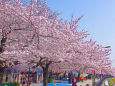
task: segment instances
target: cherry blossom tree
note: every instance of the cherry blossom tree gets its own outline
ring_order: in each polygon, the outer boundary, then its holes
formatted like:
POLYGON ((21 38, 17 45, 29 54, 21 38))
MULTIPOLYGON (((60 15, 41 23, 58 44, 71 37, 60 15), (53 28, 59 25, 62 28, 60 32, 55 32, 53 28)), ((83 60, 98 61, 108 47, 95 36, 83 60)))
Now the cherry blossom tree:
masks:
MULTIPOLYGON (((87 52, 86 57, 90 60, 88 61, 92 64, 90 65, 93 66, 91 70, 94 70, 99 74, 101 70, 105 70, 107 66, 108 67, 111 69, 110 66, 111 68, 111 63, 112 63, 109 57, 111 49, 104 49, 104 47, 98 44, 96 44, 96 42, 91 40, 89 41, 87 41, 89 42, 85 44, 88 44, 86 48, 87 52)), ((109 71, 108 71, 109 73, 111 72, 109 71)))
MULTIPOLYGON (((70 60, 68 61, 67 59, 67 62, 60 63, 61 66, 59 66, 59 64, 58 65, 56 68, 57 70, 61 69, 63 70, 76 72, 77 70, 79 76, 80 73, 88 73, 92 74, 92 71, 93 69, 96 74, 101 74, 102 70, 103 72, 103 74, 110 74, 110 76, 113 72, 112 71, 111 63, 112 63, 109 57, 108 57, 110 54, 111 49, 103 49, 105 48, 100 45, 96 44, 96 42, 91 39, 90 41, 85 41, 81 42, 81 43, 78 50, 79 50, 76 54, 72 54, 73 56, 71 58, 71 62, 70 60), (59 67, 59 69, 57 69, 57 68, 59 67)), ((56 66, 55 64, 54 66, 56 66)))
POLYGON ((51 69, 57 71, 55 70, 66 71, 64 70, 73 71, 77 71, 82 72, 94 69, 96 71, 98 71, 98 69, 103 70, 106 74, 107 69, 111 67, 110 64, 110 60, 107 56, 109 55, 109 50, 103 49, 103 47, 97 44, 91 40, 90 41, 86 41, 84 40, 89 34, 85 31, 84 30, 80 31, 78 29, 78 23, 79 21, 82 17, 75 19, 72 17, 70 22, 66 21, 62 21, 64 20, 58 18, 58 14, 56 12, 52 12, 50 8, 47 5, 45 0, 42 2, 39 0, 33 0, 29 3, 22 3, 21 4, 19 0, 12 0, 8 2, 7 0, 4 2, 1 0, 0 7, 1 11, 0 12, 1 21, 0 19, 1 30, 1 34, 0 36, 2 41, 4 39, 6 40, 3 42, 1 41, 1 57, 0 59, 3 60, 5 59, 7 62, 7 66, 12 66, 8 64, 17 61, 23 64, 31 64, 33 63, 37 65, 35 66, 40 66, 43 70, 43 85, 46 86, 47 84, 47 80, 49 67, 51 67, 51 69))
POLYGON ((44 81, 44 86, 47 84, 48 69, 50 64, 59 63, 66 59, 66 60, 71 58, 71 55, 70 55, 66 53, 70 52, 71 46, 73 47, 73 45, 77 45, 82 39, 87 37, 87 35, 85 31, 78 31, 77 29, 78 25, 77 24, 80 19, 81 18, 79 18, 74 21, 75 20, 70 20, 72 21, 68 23, 67 21, 63 22, 63 21, 58 19, 57 15, 53 12, 51 12, 49 8, 47 6, 45 0, 42 4, 37 1, 32 0, 32 4, 33 2, 34 4, 29 5, 26 3, 23 4, 18 1, 13 1, 9 3, 10 2, 5 2, 4 7, 5 12, 11 13, 11 15, 16 16, 14 17, 19 19, 18 23, 11 25, 16 31, 8 35, 9 39, 11 39, 15 41, 16 42, 11 42, 10 45, 6 45, 6 51, 1 54, 4 57, 11 63, 10 61, 14 61, 17 60, 23 63, 37 63, 37 65, 40 65, 43 69, 43 74, 44 78, 43 83, 44 81), (25 4, 26 4, 27 7, 21 6, 25 4), (72 44, 69 46, 67 45, 72 44), (73 43, 73 44, 71 43, 72 41, 73 43), (18 56, 18 60, 17 58, 18 56))
MULTIPOLYGON (((98 75, 99 74, 101 70, 105 70, 107 67, 111 67, 111 63, 112 63, 109 57, 108 57, 110 54, 111 49, 104 49, 103 46, 96 44, 96 42, 92 40, 83 42, 80 44, 81 48, 81 50, 79 47, 80 52, 79 52, 80 54, 73 57, 75 58, 72 58, 72 63, 73 63, 72 70, 75 70, 75 68, 77 72, 78 71, 80 70, 81 73, 86 72, 89 70, 91 71, 93 70, 97 71, 98 75), (75 62, 74 64, 73 62, 74 60, 75 62)), ((109 69, 108 72, 110 73, 109 69)), ((75 55, 74 53, 73 55, 75 55)), ((69 65, 68 66, 69 68, 69 65)))
POLYGON ((1 18, 0 23, 0 68, 1 72, 0 70, 1 75, 0 73, 1 77, 0 75, 0 81, 2 81, 2 78, 1 78, 3 74, 2 75, 4 68, 7 68, 5 67, 9 65, 5 64, 8 62, 5 62, 9 60, 5 59, 4 58, 2 55, 2 54, 5 50, 6 46, 10 45, 11 41, 12 43, 16 41, 11 37, 8 36, 16 31, 16 29, 12 26, 16 26, 20 24, 19 21, 22 19, 20 19, 14 15, 12 15, 12 13, 10 9, 8 9, 7 2, 8 4, 7 0, 1 0, 0 3, 0 20, 1 18))

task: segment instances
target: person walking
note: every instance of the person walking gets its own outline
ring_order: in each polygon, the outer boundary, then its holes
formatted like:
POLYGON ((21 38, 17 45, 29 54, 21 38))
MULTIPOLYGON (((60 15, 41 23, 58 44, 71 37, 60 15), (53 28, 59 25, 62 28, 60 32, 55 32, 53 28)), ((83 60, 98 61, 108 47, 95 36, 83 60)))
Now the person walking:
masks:
POLYGON ((26 82, 26 79, 24 75, 22 75, 21 80, 21 82, 22 86, 25 86, 26 82))

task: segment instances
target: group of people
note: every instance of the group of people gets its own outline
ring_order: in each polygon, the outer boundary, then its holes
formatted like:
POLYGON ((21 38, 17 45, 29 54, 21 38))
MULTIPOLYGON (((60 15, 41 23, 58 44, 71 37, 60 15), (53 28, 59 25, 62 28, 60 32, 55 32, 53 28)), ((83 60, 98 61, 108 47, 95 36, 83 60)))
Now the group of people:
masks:
MULTIPOLYGON (((73 78, 72 81, 72 86, 77 86, 78 80, 75 78, 73 78)), ((89 86, 89 84, 86 84, 86 86, 89 86)), ((81 84, 81 86, 82 86, 82 85, 81 84)))

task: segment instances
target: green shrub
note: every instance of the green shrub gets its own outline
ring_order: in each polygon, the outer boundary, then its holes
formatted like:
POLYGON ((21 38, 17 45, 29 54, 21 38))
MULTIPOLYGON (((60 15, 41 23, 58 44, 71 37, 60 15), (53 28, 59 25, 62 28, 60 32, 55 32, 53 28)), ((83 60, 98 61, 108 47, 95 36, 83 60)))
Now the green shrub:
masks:
POLYGON ((52 83, 53 81, 53 79, 52 78, 48 78, 47 81, 48 83, 52 83))
POLYGON ((10 82, 6 83, 2 83, 2 85, 0 86, 6 86, 4 85, 9 86, 20 86, 20 83, 18 82, 10 82))
POLYGON ((18 82, 13 82, 14 86, 20 86, 20 83, 18 82))
POLYGON ((53 75, 52 77, 53 81, 55 78, 53 75))

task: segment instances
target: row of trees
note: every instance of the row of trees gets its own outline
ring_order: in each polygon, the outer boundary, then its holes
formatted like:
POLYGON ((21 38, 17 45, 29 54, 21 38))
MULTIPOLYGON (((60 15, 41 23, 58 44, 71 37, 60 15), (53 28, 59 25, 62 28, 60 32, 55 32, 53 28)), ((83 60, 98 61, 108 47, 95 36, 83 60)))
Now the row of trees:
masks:
MULTIPOLYGON (((25 65, 36 64, 36 66, 40 66, 43 70, 43 85, 45 86, 47 85, 48 71, 49 69, 57 71, 57 70, 62 71, 77 71, 82 73, 83 72, 91 72, 91 70, 95 70, 96 73, 100 73, 100 71, 103 71, 103 73, 112 74, 111 61, 109 57, 107 56, 109 55, 111 50, 109 49, 104 49, 103 46, 96 44, 96 41, 91 40, 87 41, 85 39, 89 34, 85 31, 84 30, 80 31, 78 29, 78 25, 79 19, 80 21, 82 17, 75 19, 71 16, 71 21, 62 21, 64 20, 58 18, 58 14, 57 12, 53 12, 47 5, 46 1, 35 0, 31 0, 29 4, 28 2, 21 3, 20 0, 0 0, 0 38, 1 42, 0 49, 0 60, 4 62, 5 62, 5 66, 10 66, 15 65, 20 63, 25 65)), ((2 67, 0 64, 1 68, 2 68, 3 64, 2 67)))

